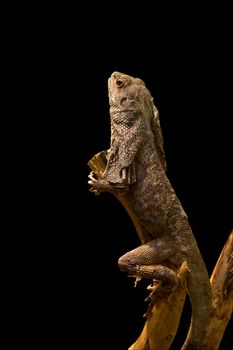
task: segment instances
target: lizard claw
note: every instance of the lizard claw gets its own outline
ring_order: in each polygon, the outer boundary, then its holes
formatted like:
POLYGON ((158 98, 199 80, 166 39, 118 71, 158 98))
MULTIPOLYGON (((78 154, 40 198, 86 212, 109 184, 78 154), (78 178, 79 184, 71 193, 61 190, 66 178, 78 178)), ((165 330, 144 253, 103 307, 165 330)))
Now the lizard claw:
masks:
POLYGON ((141 277, 140 277, 133 275, 128 275, 128 277, 133 278, 135 278, 134 285, 134 287, 136 287, 138 282, 141 280, 141 277))
POLYGON ((89 191, 95 193, 95 195, 99 195, 100 194, 94 187, 95 183, 96 184, 98 180, 93 176, 97 176, 96 175, 94 171, 91 171, 89 175, 88 176, 89 180, 90 179, 88 182, 89 185, 94 186, 92 187, 90 188, 89 191))
POLYGON ((92 184, 92 182, 96 182, 98 180, 94 177, 95 173, 92 171, 88 176, 89 180, 90 179, 92 180, 87 182, 90 184, 92 184))
POLYGON ((149 285, 147 288, 147 290, 151 291, 147 298, 146 297, 145 302, 149 302, 148 308, 146 313, 142 316, 147 319, 151 316, 153 307, 154 307, 156 301, 157 301, 162 298, 162 299, 166 298, 166 299, 169 304, 173 300, 173 296, 172 292, 175 290, 170 286, 162 285, 161 281, 153 280, 153 284, 149 285))
POLYGON ((148 290, 152 292, 149 295, 145 300, 145 302, 151 301, 155 299, 157 292, 158 288, 160 287, 161 283, 160 281, 154 281, 153 284, 148 286, 147 289, 148 290))
POLYGON ((96 184, 97 180, 93 175, 94 175, 96 174, 92 171, 88 176, 88 177, 90 180, 88 182, 89 185, 94 186, 92 187, 90 188, 89 191, 95 193, 95 195, 97 195, 100 193, 94 188, 95 182, 96 184))
POLYGON ((151 316, 153 307, 154 307, 155 302, 158 297, 159 297, 157 291, 161 284, 161 282, 159 281, 153 281, 153 284, 148 286, 147 289, 148 290, 152 291, 151 292, 147 298, 146 297, 145 302, 149 302, 148 308, 146 312, 143 316, 143 317, 147 319, 151 316))

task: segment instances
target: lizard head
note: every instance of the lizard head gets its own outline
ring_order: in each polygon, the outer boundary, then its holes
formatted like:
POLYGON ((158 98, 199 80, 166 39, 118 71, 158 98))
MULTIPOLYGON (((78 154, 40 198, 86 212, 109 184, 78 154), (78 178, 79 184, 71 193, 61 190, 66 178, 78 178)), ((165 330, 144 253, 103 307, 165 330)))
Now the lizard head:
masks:
POLYGON ((110 108, 110 114, 112 118, 115 122, 119 124, 123 123, 127 123, 130 127, 134 121, 135 115, 138 117, 140 115, 148 130, 151 130, 151 122, 156 112, 152 97, 149 91, 146 87, 144 82, 140 79, 118 72, 113 72, 111 76, 108 81, 109 102, 110 108), (123 113, 127 117, 123 119, 118 117, 123 113))
POLYGON ((128 110, 136 107, 135 104, 139 103, 140 95, 141 88, 145 89, 145 84, 141 79, 137 78, 118 72, 113 72, 111 76, 108 81, 109 103, 110 107, 114 107, 123 110, 127 109, 128 110))

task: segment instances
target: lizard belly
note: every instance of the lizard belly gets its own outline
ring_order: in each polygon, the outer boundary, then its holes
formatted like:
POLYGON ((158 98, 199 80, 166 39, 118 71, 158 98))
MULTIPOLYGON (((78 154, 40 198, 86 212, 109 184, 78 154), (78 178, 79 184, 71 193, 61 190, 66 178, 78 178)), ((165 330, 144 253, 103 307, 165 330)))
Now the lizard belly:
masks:
POLYGON ((157 188, 154 182, 148 181, 148 178, 147 181, 137 183, 132 186, 130 192, 130 200, 132 204, 133 210, 138 220, 143 235, 146 241, 156 238, 166 233, 167 213, 166 202, 163 197, 162 203, 165 205, 161 205, 161 193, 157 188))

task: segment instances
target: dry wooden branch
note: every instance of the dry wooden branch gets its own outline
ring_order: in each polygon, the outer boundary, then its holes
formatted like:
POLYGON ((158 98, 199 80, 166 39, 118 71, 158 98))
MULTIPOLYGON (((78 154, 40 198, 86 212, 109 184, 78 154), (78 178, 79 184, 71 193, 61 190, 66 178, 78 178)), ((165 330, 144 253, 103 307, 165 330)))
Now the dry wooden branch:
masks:
POLYGON ((231 317, 233 309, 233 231, 232 231, 225 245, 217 262, 211 277, 210 279, 212 288, 213 296, 213 308, 214 308, 212 317, 208 327, 206 335, 203 344, 203 349, 208 350, 218 350, 227 325, 231 317))

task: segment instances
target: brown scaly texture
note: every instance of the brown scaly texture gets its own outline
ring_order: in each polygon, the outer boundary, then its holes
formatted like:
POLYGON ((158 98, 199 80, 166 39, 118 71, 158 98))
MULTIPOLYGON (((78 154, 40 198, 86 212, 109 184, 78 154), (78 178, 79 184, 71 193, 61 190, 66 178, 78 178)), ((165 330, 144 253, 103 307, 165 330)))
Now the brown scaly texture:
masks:
MULTIPOLYGON (((119 260, 120 269, 139 278, 150 278, 161 281, 161 285, 155 294, 162 295, 175 289, 176 280, 173 271, 169 269, 169 263, 178 267, 187 260, 189 270, 188 279, 188 291, 192 305, 192 318, 190 328, 182 350, 200 350, 201 346, 210 317, 212 308, 212 302, 211 291, 208 273, 189 224, 188 219, 165 173, 166 164, 163 146, 163 140, 158 113, 150 93, 142 80, 115 71, 108 80, 111 126, 111 143, 107 158, 107 166, 102 177, 95 172, 96 179, 92 176, 89 182, 92 186, 91 191, 101 192, 106 191, 112 192, 125 208, 133 221, 138 234, 142 242, 141 246, 123 255, 119 260)), ((152 291, 151 300, 154 295, 152 291)))

